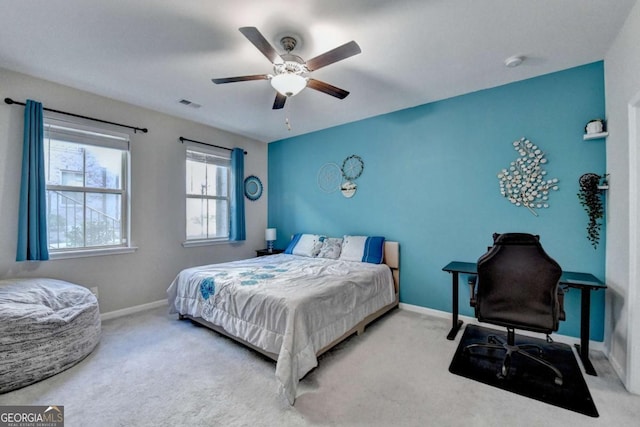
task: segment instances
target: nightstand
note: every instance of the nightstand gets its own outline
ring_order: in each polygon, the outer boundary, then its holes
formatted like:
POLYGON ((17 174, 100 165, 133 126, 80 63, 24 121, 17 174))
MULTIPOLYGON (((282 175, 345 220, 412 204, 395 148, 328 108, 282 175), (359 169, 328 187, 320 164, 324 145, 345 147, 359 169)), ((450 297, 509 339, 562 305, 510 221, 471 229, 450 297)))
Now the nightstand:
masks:
POLYGON ((276 249, 274 248, 271 253, 270 251, 269 253, 268 249, 264 249, 256 250, 256 256, 258 257, 270 255, 279 254, 284 252, 284 250, 282 249, 276 249))

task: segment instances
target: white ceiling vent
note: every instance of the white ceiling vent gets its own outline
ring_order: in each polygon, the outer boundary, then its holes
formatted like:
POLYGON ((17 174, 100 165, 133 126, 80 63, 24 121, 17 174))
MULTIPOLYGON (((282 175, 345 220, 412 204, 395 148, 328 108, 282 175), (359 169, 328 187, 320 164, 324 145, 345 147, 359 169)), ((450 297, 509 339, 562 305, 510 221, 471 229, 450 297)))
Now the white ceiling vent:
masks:
POLYGON ((186 99, 182 99, 178 102, 181 104, 186 105, 184 106, 189 106, 193 108, 200 108, 201 106, 202 105, 193 102, 186 99))

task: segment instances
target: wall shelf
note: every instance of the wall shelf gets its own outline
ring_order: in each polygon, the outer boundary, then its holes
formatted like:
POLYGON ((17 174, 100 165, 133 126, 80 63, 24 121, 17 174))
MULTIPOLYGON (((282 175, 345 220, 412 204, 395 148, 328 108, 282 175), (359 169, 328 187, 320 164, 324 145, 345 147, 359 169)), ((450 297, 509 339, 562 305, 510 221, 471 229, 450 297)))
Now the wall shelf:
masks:
POLYGON ((588 134, 584 134, 583 137, 584 140, 601 139, 605 138, 608 136, 608 132, 602 132, 600 133, 588 134))

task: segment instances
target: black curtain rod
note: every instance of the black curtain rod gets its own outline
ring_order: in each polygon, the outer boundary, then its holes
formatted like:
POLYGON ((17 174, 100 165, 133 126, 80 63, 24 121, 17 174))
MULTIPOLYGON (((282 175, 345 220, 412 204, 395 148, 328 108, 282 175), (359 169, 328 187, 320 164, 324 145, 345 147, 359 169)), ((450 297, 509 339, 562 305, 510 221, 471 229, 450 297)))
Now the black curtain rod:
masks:
MULTIPOLYGON (((208 143, 203 142, 191 139, 185 138, 181 136, 180 135, 179 139, 181 143, 184 143, 184 141, 187 141, 205 145, 211 146, 222 149, 232 151, 233 149, 208 143)), ((246 155, 249 153, 246 151, 244 151, 244 154, 246 155)))
MULTIPOLYGON (((122 124, 103 120, 86 116, 81 115, 57 110, 43 107, 43 110, 57 113, 85 119, 103 123, 114 125, 131 129, 136 133, 139 131, 145 133, 149 132, 147 128, 141 128, 122 124)), ((5 98, 4 100, 6 104, 15 104, 25 106, 26 104, 21 102, 15 101, 10 98, 5 98)))

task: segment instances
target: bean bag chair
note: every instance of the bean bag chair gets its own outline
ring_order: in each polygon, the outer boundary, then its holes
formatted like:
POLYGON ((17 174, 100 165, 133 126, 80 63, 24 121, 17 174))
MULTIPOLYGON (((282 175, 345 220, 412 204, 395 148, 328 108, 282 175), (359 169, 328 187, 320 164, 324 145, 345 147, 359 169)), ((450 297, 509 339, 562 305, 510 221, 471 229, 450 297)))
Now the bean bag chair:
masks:
POLYGON ((97 298, 87 288, 60 280, 46 278, 0 279, 0 394, 29 385, 52 376, 75 365, 92 352, 100 340, 101 330, 101 322, 97 298))

